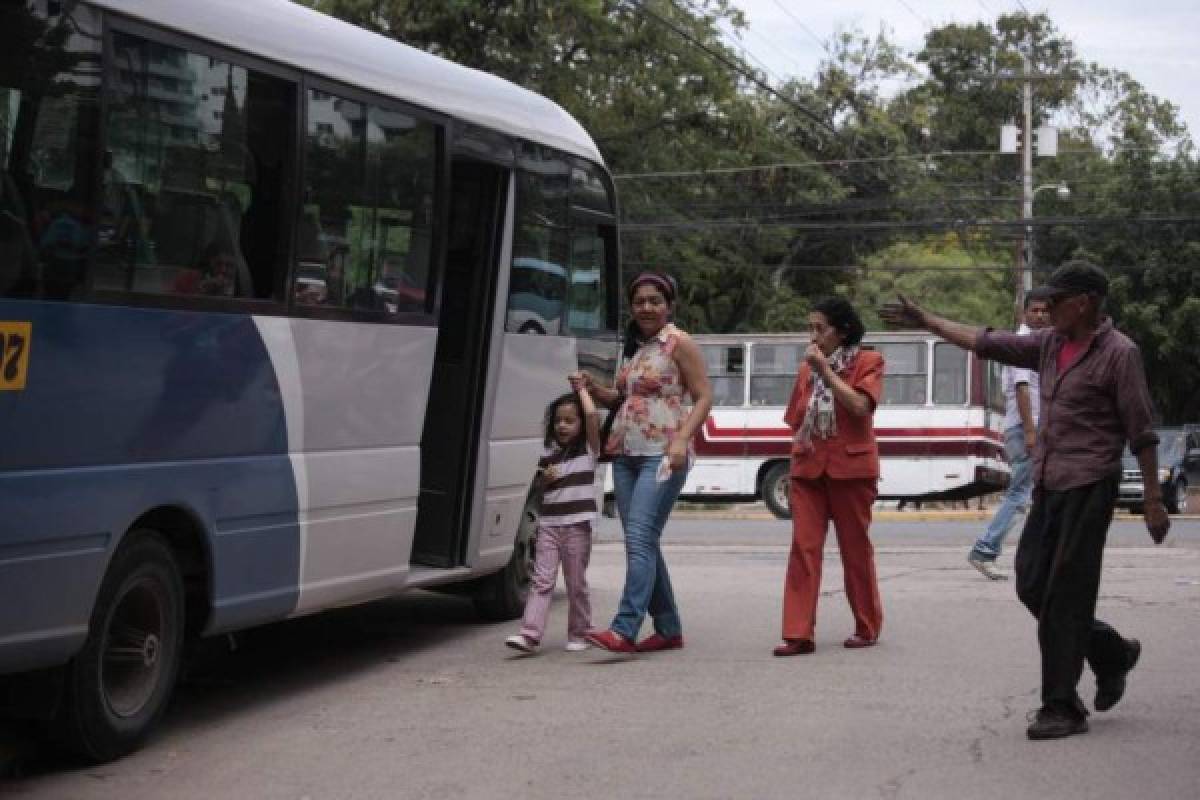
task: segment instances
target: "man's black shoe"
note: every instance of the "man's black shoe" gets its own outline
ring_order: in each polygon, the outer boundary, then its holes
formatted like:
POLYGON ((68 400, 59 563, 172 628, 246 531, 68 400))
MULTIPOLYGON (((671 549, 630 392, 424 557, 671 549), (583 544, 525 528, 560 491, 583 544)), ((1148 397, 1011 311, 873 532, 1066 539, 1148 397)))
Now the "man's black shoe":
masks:
POLYGON ((1027 737, 1032 740, 1041 740, 1061 738, 1076 734, 1086 733, 1089 728, 1085 717, 1070 716, 1048 708, 1042 708, 1036 712, 1036 717, 1034 721, 1027 729, 1027 737))
POLYGON ((1122 670, 1110 676, 1104 677, 1097 677, 1097 689, 1094 702, 1095 711, 1103 712, 1107 711, 1116 705, 1123 696, 1126 686, 1127 675, 1135 666, 1139 658, 1141 649, 1139 640, 1134 639, 1127 639, 1127 666, 1122 670))

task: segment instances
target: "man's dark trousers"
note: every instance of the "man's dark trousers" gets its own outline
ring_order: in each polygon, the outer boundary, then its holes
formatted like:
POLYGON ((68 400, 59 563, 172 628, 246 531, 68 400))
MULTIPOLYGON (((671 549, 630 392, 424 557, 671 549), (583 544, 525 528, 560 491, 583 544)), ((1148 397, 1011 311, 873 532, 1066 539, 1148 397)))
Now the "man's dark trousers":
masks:
POLYGON ((1022 534, 1015 558, 1016 588, 1019 599, 1037 617, 1042 666, 1042 706, 1077 717, 1088 714, 1076 691, 1085 658, 1098 678, 1108 676, 1127 668, 1128 644, 1111 626, 1094 618, 1104 549, 1117 495, 1119 474, 1081 487, 1056 492, 1036 487, 1031 511, 1022 534))

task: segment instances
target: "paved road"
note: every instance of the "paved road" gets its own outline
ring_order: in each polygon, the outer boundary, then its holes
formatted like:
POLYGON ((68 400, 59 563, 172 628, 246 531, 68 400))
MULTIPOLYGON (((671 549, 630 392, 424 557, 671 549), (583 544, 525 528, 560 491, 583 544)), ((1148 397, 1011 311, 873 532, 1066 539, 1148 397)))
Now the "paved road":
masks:
MULTIPOLYGON (((235 652, 213 641, 197 659, 158 736, 141 752, 111 765, 84 769, 34 753, 25 763, 32 776, 0 787, 0 795, 37 798, 426 798, 963 798, 1195 798, 1200 779, 1200 521, 1178 524, 1171 545, 1153 549, 1135 524, 1117 524, 1107 557, 1101 615, 1145 644, 1126 699, 1112 712, 1092 716, 1092 733, 1058 742, 1031 743, 1024 738, 1025 714, 1037 705, 1037 653, 1033 626, 1008 584, 987 582, 962 561, 978 523, 880 523, 875 531, 887 621, 879 647, 849 652, 838 644, 851 629, 835 555, 828 557, 815 656, 774 660, 788 527, 773 521, 678 519, 668 527, 668 554, 687 627, 688 647, 680 652, 626 658, 562 652, 565 603, 556 600, 545 652, 531 658, 514 657, 500 645, 513 624, 479 625, 463 600, 425 593, 264 628, 243 635, 235 652)), ((590 572, 598 623, 606 622, 619 592, 624 557, 611 520, 601 529, 590 572)), ((1086 676, 1081 689, 1089 702, 1094 685, 1086 676)))

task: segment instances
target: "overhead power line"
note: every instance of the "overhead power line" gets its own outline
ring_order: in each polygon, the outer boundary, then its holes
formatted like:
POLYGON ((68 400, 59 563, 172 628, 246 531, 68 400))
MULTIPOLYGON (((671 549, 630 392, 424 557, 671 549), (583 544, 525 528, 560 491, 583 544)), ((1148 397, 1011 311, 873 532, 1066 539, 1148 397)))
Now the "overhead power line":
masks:
POLYGON ((795 222, 742 220, 734 221, 677 221, 657 223, 636 223, 623 225, 623 233, 663 230, 734 229, 749 228, 787 228, 799 230, 911 230, 916 229, 951 230, 983 228, 1016 229, 1030 227, 1111 227, 1119 225, 1145 225, 1200 224, 1200 215, 1169 215, 1115 216, 1114 217, 1044 216, 1028 219, 936 219, 900 221, 892 220, 795 222))
POLYGON ((924 154, 909 154, 886 156, 835 159, 798 162, 787 162, 763 165, 736 167, 720 167, 695 170, 667 171, 617 174, 612 177, 616 180, 652 178, 669 178, 741 173, 788 169, 802 169, 857 164, 905 161, 921 161, 935 158, 1004 155, 997 151, 989 150, 976 151, 943 151, 924 154))
POLYGON ((788 105, 822 129, 836 140, 839 133, 817 113, 779 91, 720 52, 712 48, 664 16, 650 8, 644 0, 624 0, 633 8, 667 28, 686 41, 726 67, 732 70, 745 79, 788 105))
POLYGON ((819 37, 812 29, 782 3, 781 0, 773 0, 776 6, 811 38, 832 58, 834 57, 826 42, 819 37))

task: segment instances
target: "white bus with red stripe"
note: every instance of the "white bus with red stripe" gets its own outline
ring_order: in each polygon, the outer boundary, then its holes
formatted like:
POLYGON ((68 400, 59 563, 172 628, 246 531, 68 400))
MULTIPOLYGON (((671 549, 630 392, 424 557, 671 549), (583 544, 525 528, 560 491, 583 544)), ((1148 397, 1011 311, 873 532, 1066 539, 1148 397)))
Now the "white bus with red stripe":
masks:
MULTIPOLYGON (((869 332, 862 346, 882 352, 885 360, 884 392, 873 419, 881 457, 880 498, 938 500, 965 499, 996 491, 1006 484, 1009 470, 1003 456, 1002 431, 1004 405, 998 367, 930 334, 909 332, 869 332)), ((682 493, 689 500, 762 500, 777 516, 786 517, 788 464, 792 435, 782 419, 809 337, 805 334, 695 335, 703 352, 714 391, 714 407, 702 430, 694 437, 697 460, 682 493)))

